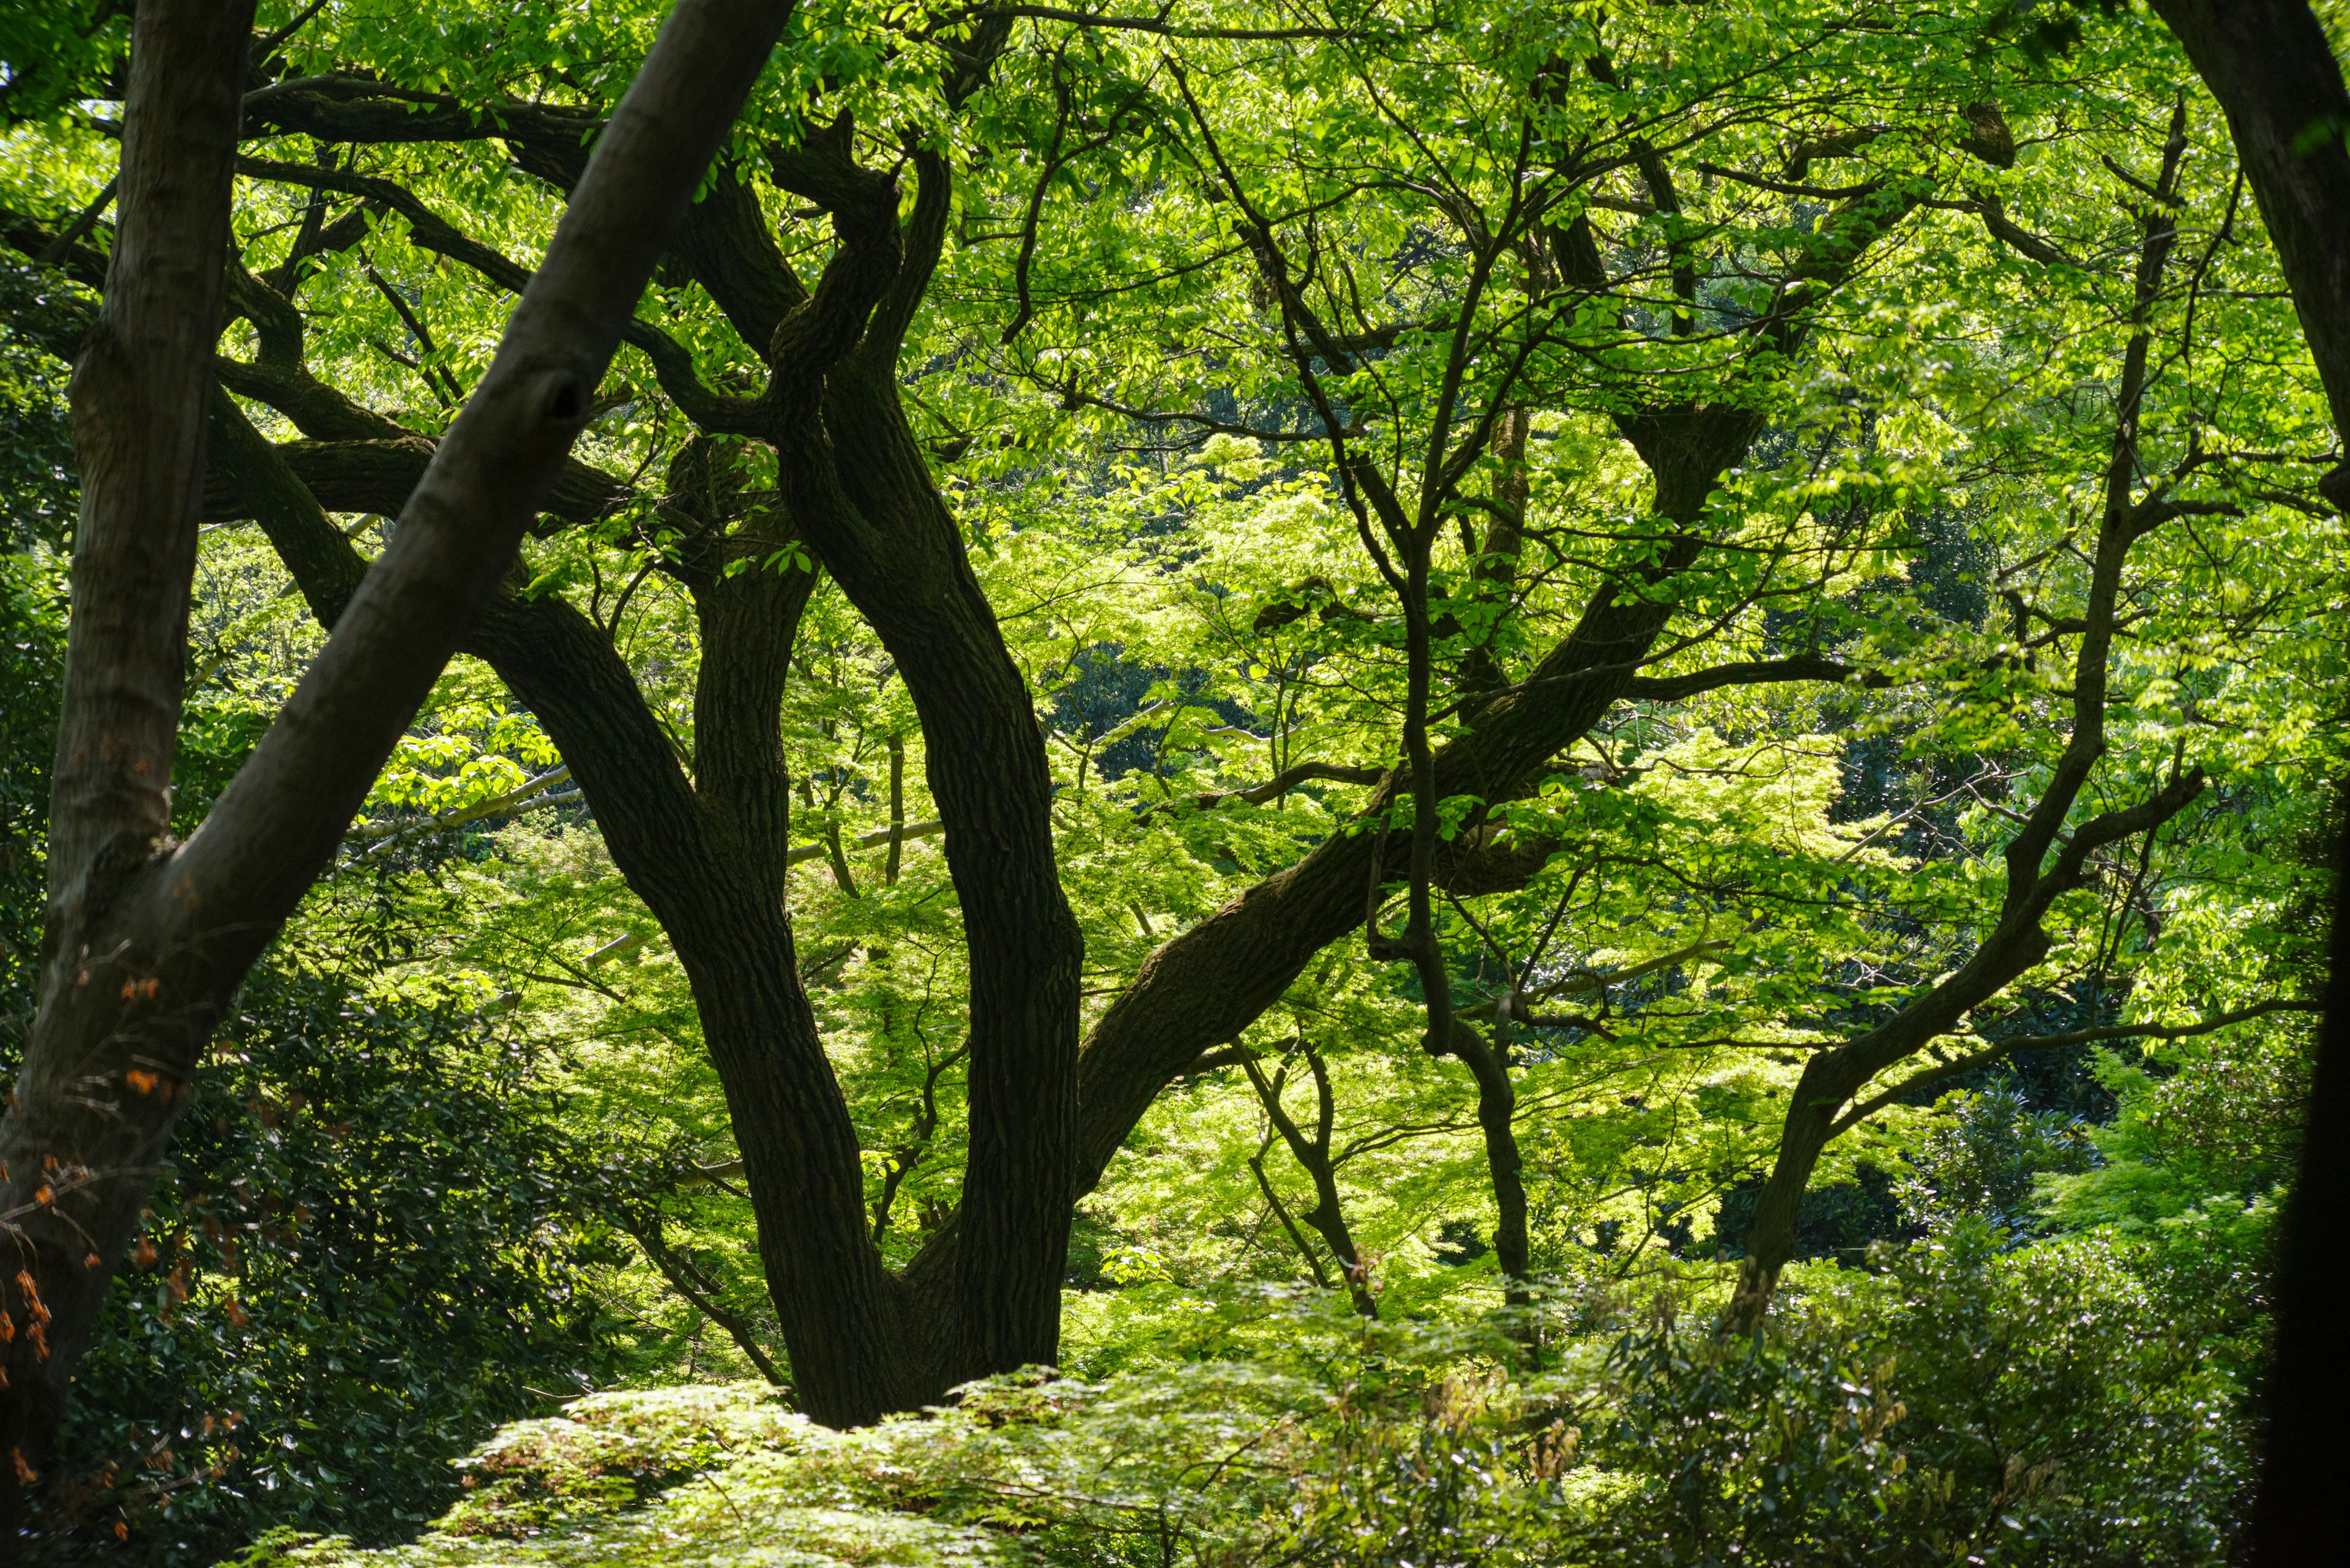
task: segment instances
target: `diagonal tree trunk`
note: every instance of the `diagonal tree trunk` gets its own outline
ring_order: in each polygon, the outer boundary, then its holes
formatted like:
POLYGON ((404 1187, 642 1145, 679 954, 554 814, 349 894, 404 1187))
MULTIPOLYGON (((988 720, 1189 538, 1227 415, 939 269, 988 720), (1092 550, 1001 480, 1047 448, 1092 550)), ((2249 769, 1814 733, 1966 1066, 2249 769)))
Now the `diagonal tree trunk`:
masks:
MULTIPOLYGON (((1320 950, 1362 925, 1366 886, 1399 878, 1408 868, 1409 843, 1358 834, 1332 836, 1297 863, 1248 890, 1156 952, 1092 1028, 1080 1060, 1082 1188, 1090 1189, 1161 1089, 1203 1053, 1232 1038, 1274 1003, 1320 950)), ((1637 672, 1670 615, 1655 586, 1689 566, 1701 545, 1696 528, 1716 476, 1738 458, 1761 426, 1754 415, 1731 407, 1658 413, 1629 431, 1656 475, 1655 510, 1678 533, 1647 576, 1597 588, 1574 628, 1517 687, 1480 707, 1470 731, 1435 753, 1437 795, 1473 794, 1497 804, 1525 791, 1549 762, 1636 689, 1637 672)), ((1375 821, 1410 781, 1393 774, 1363 812, 1375 821)))
POLYGON ((452 652, 482 612, 589 413, 595 389, 671 229, 792 11, 791 1, 683 0, 611 121, 481 386, 434 454, 386 552, 344 607, 326 649, 202 827, 182 846, 168 839, 168 793, 195 522, 203 490, 203 442, 250 8, 186 0, 143 0, 135 22, 117 246, 105 301, 74 390, 84 493, 52 833, 41 998, 0 1145, 0 1199, 18 1266, 0 1288, 10 1333, 1 1336, 0 1527, 13 1529, 120 1252, 127 1242, 203 1041, 247 969, 332 854, 357 805, 452 652))
MULTIPOLYGON (((703 635, 693 779, 681 772, 608 638, 558 601, 501 598, 469 641, 547 726, 595 808, 620 867, 662 923, 694 983, 707 1042, 725 1082, 762 1229, 761 1251, 806 1407, 845 1425, 937 1398, 963 1377, 1054 1359, 1069 1209, 1078 939, 1051 861, 1049 776, 1033 710, 895 398, 888 370, 941 236, 949 187, 944 165, 925 157, 907 265, 899 266, 894 201, 886 182, 838 159, 797 165, 844 213, 856 241, 813 297, 802 292, 768 347, 780 383, 800 393, 775 421, 797 515, 836 555, 875 622, 886 628, 930 723, 928 750, 974 945, 973 1104, 976 1126, 963 1222, 993 1226, 993 1245, 962 1251, 925 1287, 930 1311, 909 1314, 858 1220, 857 1144, 796 972, 780 880, 788 847, 776 707, 806 576, 785 607, 772 570, 727 576, 720 560, 671 563, 699 607, 703 635)), ((247 314, 275 322, 242 382, 333 440, 271 446, 225 400, 215 410, 224 435, 210 506, 259 518, 322 621, 338 616, 359 567, 309 491, 314 477, 338 493, 397 483, 399 463, 421 464, 427 442, 369 439, 366 413, 310 377, 300 362, 301 324, 255 285, 247 314)), ((764 324, 741 254, 717 272, 738 296, 737 323, 764 324)), ((722 547, 764 558, 747 532, 722 547)), ((568 488, 593 496, 598 477, 583 470, 568 488)))
MULTIPOLYGON (((622 322, 681 407, 708 431, 767 436, 778 448, 793 532, 808 540, 888 644, 919 705, 972 956, 972 1148, 962 1209, 900 1282, 889 1280, 858 1216, 855 1142, 798 981, 780 894, 784 791, 771 721, 795 602, 685 566, 708 650, 691 777, 679 765, 602 631, 556 600, 498 599, 468 639, 541 716, 588 793, 620 866, 671 933, 694 987, 742 1139, 765 1264, 806 1402, 823 1419, 852 1422, 933 1397, 962 1376, 1053 1357, 1071 1193, 1090 1183, 1164 1082, 1261 1012, 1315 951, 1359 924, 1365 884, 1402 875, 1404 845, 1383 859, 1366 839, 1336 840, 1162 951, 1096 1033, 1076 1084, 1077 933, 1053 872, 1048 776, 1034 711, 897 399, 895 360, 945 231, 949 170, 915 149, 916 203, 903 223, 890 182, 851 162, 846 122, 771 157, 780 183, 831 213, 843 245, 812 295, 785 267, 749 189, 723 163, 687 218, 671 258, 702 282, 774 374, 765 398, 724 398, 695 381, 691 357, 649 322, 622 322)), ((1508 799, 1620 697, 1687 694, 1635 674, 1670 612, 1648 588, 1693 561, 1708 491, 1754 434, 1748 411, 1712 405, 1657 410, 1625 425, 1654 472, 1670 543, 1659 567, 1600 592, 1570 638, 1522 684, 1479 705, 1468 735, 1430 759, 1438 792, 1508 799)), ((223 397, 215 512, 260 517, 323 620, 351 614, 359 563, 317 508, 327 495, 383 510, 437 452, 308 376, 290 289, 231 271, 232 303, 255 327, 252 363, 217 362, 227 386, 289 415, 310 441, 272 449, 223 397)), ((504 140, 525 170, 583 202, 586 120, 522 105, 489 117, 449 100, 390 102, 356 77, 280 84, 250 99, 255 122, 351 142, 504 140)), ((436 218, 411 194, 374 176, 246 161, 256 177, 314 182, 405 213, 413 237, 507 288, 537 290, 542 280, 436 218)), ((1906 198, 1845 209, 1763 331, 1785 351, 1801 340, 1805 305, 1908 209, 1906 198)), ((1479 1080, 1498 1187, 1516 1179, 1508 1076, 1498 1062, 1479 1080)), ((595 516, 619 491, 572 463, 547 509, 567 516, 595 516)), ((1522 881, 1544 858, 1521 845, 1489 846, 1457 875, 1522 881)), ((948 99, 969 92, 1011 23, 994 20, 964 50, 948 99)))

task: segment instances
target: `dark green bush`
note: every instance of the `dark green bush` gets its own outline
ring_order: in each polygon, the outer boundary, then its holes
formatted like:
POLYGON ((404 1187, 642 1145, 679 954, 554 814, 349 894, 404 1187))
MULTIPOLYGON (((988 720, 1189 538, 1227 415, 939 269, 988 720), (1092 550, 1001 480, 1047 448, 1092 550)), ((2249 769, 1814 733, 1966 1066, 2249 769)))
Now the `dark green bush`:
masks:
POLYGON ((532 1088, 530 1054, 458 1012, 368 1002, 333 980, 257 971, 199 1076, 133 1262, 118 1280, 51 1468, 42 1561, 80 1562, 107 1546, 139 1563, 205 1563, 272 1524, 326 1525, 371 1542, 414 1532, 458 1495, 449 1460, 505 1422, 600 1382, 612 1363, 611 1324, 582 1287, 581 1270, 607 1241, 573 1211, 573 1198, 593 1177, 546 1095, 532 1088))

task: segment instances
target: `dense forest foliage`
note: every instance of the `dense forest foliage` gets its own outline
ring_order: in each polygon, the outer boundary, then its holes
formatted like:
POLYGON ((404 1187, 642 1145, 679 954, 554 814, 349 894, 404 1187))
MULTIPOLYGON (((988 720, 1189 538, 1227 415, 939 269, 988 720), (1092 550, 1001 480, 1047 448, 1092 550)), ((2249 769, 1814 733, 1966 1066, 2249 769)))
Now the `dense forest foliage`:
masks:
MULTIPOLYGON (((180 1102, 47 1452, 17 1456, 28 1563, 2226 1563, 2240 1551, 2272 1317, 2271 1251, 2308 1096, 2345 761, 2345 538, 2329 405, 2227 119, 2158 18, 2126 5, 1297 0, 1114 9, 802 3, 660 262, 512 568, 180 1085, 138 1065, 76 1094, 180 1102)), ((341 620, 492 358, 667 10, 649 1, 262 0, 246 67, 169 821, 191 845, 341 620)), ((50 809, 81 485, 68 378, 109 288, 133 7, 116 0, 17 0, 0 28, 0 1071, 17 1073, 43 1003, 50 809)))

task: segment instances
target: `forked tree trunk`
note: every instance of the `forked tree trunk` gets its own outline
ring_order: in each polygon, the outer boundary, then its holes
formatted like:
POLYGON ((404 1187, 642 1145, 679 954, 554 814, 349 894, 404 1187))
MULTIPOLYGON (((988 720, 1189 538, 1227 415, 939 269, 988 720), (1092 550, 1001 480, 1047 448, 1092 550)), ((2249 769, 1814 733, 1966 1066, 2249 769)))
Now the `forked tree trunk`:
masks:
POLYGON ((616 864, 667 933, 691 986, 706 1046, 722 1081, 756 1218, 760 1261, 783 1332, 795 1395, 809 1414, 834 1425, 858 1424, 937 1396, 923 1376, 931 1361, 867 1233, 856 1132, 847 1115, 802 985, 781 883, 786 848, 780 749, 767 750, 781 707, 780 659, 761 658, 747 641, 790 639, 797 608, 779 602, 795 586, 756 569, 705 585, 703 625, 709 657, 697 697, 697 777, 690 786, 626 666, 604 633, 560 599, 502 601, 470 643, 542 722, 588 796, 616 864))
POLYGON ((969 946, 968 1156, 957 1216, 952 1319, 944 1369, 947 1386, 985 1374, 1057 1361, 1061 1297, 1077 1167, 1077 1056, 1083 939, 1058 878, 1052 836, 1050 771, 1032 698, 965 556, 960 527, 937 496, 888 377, 858 370, 837 379, 827 413, 835 452, 867 527, 821 541, 826 565, 890 651, 915 701, 925 740, 926 782, 947 826, 945 847, 969 946))
POLYGON ((894 660, 923 724, 927 782, 946 826, 945 849, 969 948, 968 1156, 949 1249, 910 1272, 915 1315, 944 1352, 927 1398, 971 1377, 1057 1360, 1060 1301, 1078 1164, 1077 1055, 1083 940, 1058 878, 1052 833, 1050 771, 1032 696, 969 563, 960 525, 941 497, 896 394, 896 369, 908 321, 927 289, 949 218, 951 174, 943 159, 920 151, 911 161, 918 181, 913 211, 899 234, 894 186, 875 180, 871 219, 845 202, 834 211, 844 245, 815 296, 821 308, 838 275, 872 278, 876 297, 853 348, 827 370, 820 394, 788 410, 774 433, 789 514, 894 660))
MULTIPOLYGON (((845 250, 783 332, 744 305, 745 325, 766 329, 778 377, 799 391, 774 432, 791 507, 756 527, 799 532, 885 639, 923 715, 930 773, 972 950, 972 1147, 953 1235, 986 1238, 933 1254, 943 1266, 892 1281, 865 1229, 856 1137, 797 975, 781 877, 790 846, 777 711, 806 575, 759 569, 728 578, 716 562, 678 563, 703 629, 692 775, 689 781, 605 633, 559 601, 502 600, 470 641, 546 727, 594 806, 618 865, 662 925, 687 971, 730 1105, 760 1231, 761 1258, 804 1407, 822 1421, 847 1426, 938 1399, 964 1378, 1054 1359, 1073 1180, 1078 932, 1060 890, 1050 842, 1050 779, 1034 710, 896 400, 888 369, 941 235, 948 175, 928 158, 901 261, 893 192, 838 157, 810 152, 795 168, 845 210, 845 250)), ((324 618, 336 613, 334 584, 351 571, 349 548, 239 420, 235 483, 324 618)), ((691 546, 767 558, 717 517, 691 546)))

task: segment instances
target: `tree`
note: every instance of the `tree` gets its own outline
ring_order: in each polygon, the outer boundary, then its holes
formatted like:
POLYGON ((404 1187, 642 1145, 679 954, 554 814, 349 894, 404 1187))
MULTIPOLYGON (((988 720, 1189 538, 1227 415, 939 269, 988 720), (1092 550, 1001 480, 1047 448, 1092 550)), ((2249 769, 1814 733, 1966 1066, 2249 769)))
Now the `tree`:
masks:
POLYGON ((706 162, 788 15, 788 7, 681 7, 582 180, 581 198, 507 334, 503 354, 405 506, 400 543, 349 599, 327 652, 207 820, 183 845, 169 841, 168 803, 194 533, 202 498, 210 357, 252 11, 154 1, 137 13, 126 108, 120 213, 105 301, 78 362, 74 404, 82 493, 57 764, 53 776, 42 998, 0 1145, 20 1265, 4 1289, 11 1324, 0 1432, 16 1462, 0 1484, 11 1517, 31 1480, 205 1036, 253 959, 333 849, 349 814, 495 579, 582 422, 616 339, 684 197, 681 179, 706 162))
MULTIPOLYGON (((1333 112, 1333 154, 1220 147, 1212 120, 1178 76, 1200 142, 1182 153, 1237 209, 1231 231, 1261 276, 1264 301, 1279 307, 1274 352, 1287 358, 1284 389, 1319 421, 1301 438, 1330 442, 1331 468, 1409 631, 1405 750, 1420 759, 1397 776, 1360 820, 1385 830, 1408 786, 1414 828, 1409 850, 1378 832, 1335 837, 1158 955, 1096 1029, 1084 1059, 1089 1105, 1114 1092, 1119 1052, 1158 1047, 1157 1069, 1126 1080, 1141 1086, 1188 1050, 1205 1050, 1295 980, 1306 958, 1357 922, 1373 958, 1411 958, 1428 1003, 1427 1049, 1476 1063, 1501 1221, 1496 1248, 1505 1274, 1523 1277, 1527 1254, 1507 1065, 1513 1018, 1534 1019, 1528 985, 1544 955, 1505 951, 1481 923, 1476 935, 1503 973, 1525 976, 1481 1008, 1503 1032, 1498 1049, 1452 1012, 1448 960, 1433 938, 1431 877, 1440 805, 1455 812, 1442 830, 1468 836, 1501 829, 1492 812, 1554 766, 1622 698, 1683 698, 1724 685, 1817 680, 1896 683, 1891 673, 1812 652, 1646 681, 1632 671, 1648 660, 1704 646, 1703 633, 1675 647, 1663 639, 1677 602, 1757 608, 1766 592, 1817 616, 1834 603, 1835 557, 1760 592, 1723 585, 1721 549, 1762 509, 1723 483, 1785 406, 1774 401, 1804 372, 1815 325, 1906 222, 1938 206, 1980 217, 1989 236, 2036 268, 2078 266, 1957 167, 1902 165, 1925 148, 2004 169, 2016 139, 1997 107, 1971 93, 2003 89, 2028 106, 2031 86, 1963 78, 1910 79, 1908 97, 1828 111, 1873 125, 1798 147, 1776 178, 1714 149, 1734 145, 1746 108, 1733 88, 1698 89, 1664 110, 1622 85, 1645 74, 1623 69, 1598 38, 1544 41, 1553 57, 1520 62, 1523 117, 1461 89, 1464 62, 1419 80, 1363 71, 1356 100, 1373 107, 1333 112), (1523 681, 1483 700, 1491 657, 1462 629, 1482 582, 1509 584, 1522 536, 1497 478, 1492 498, 1465 498, 1461 489, 1518 400, 1603 409, 1653 474, 1656 535, 1629 571, 1602 576, 1579 625, 1523 681), (1430 753, 1425 738, 1433 614, 1428 576, 1439 520, 1459 523, 1471 586, 1444 606, 1459 662, 1448 709, 1461 732, 1450 747, 1430 753), (1354 258, 1378 252, 1375 223, 1341 205, 1354 192, 1384 184, 1425 194, 1412 234, 1446 235, 1452 265, 1358 280, 1354 258), (1592 212, 1621 202, 1607 181, 1637 174, 1644 199, 1627 209, 1653 225, 1612 255, 1592 241, 1592 212), (1401 946, 1380 935, 1366 891, 1400 871, 1412 912, 1401 946), (1482 291, 1514 261, 1525 275, 1519 315, 1476 319, 1482 291), (1815 161, 1884 158, 1886 164, 1834 191, 1803 182, 1815 161), (1299 260, 1284 254, 1253 180, 1288 195, 1299 260), (1152 1007, 1157 986, 1224 986, 1222 1007, 1152 1007), (1583 64, 1595 92, 1617 94, 1620 143, 1596 104, 1576 103, 1569 61, 1583 64), (1790 263, 1771 254, 1762 226, 1774 218, 1806 239, 1790 263), (1723 183, 1700 202, 1673 173, 1683 161, 1723 183), (1353 151, 1393 139, 1406 168, 1353 151), (1137 1047, 1149 1030, 1173 1033, 1176 1043, 1137 1047), (1467 128, 1453 136, 1420 133, 1430 123, 1467 128), (1482 550, 1472 517, 1496 531, 1482 550), (1368 297, 1395 313, 1384 319, 1363 309, 1368 297)), ((1872 1080, 1994 1003, 2059 944, 2042 929, 2057 901, 2118 869, 2109 847, 2151 835, 2201 792, 2192 769, 2100 786, 2118 800, 2071 820, 2105 752, 2107 663, 2116 613, 2144 618, 2150 581, 2125 578, 2126 553, 2155 528, 2178 518, 2244 515, 2191 431, 2240 416, 2197 394, 2167 433, 2175 462, 2157 472, 2141 427, 2156 309, 2185 305, 2189 329, 2212 259, 2233 244, 2232 204, 2223 184, 2202 258, 2185 283, 2168 272, 2184 107, 2158 143, 2160 176, 2125 179, 2153 205, 2119 302, 2085 296, 2090 311, 2112 310, 2130 346, 2111 385, 2116 415, 2103 449, 2083 453, 2106 493, 2100 541, 2078 553, 2085 580, 2038 574, 2050 602, 2012 578, 2047 556, 1996 561, 2015 610, 2014 650, 1962 654, 1950 648, 1948 676, 1982 688, 2021 680, 1997 701, 2013 707, 2064 702, 2047 717, 2063 753, 1976 796, 2022 830, 2007 845, 2008 895, 1982 916, 1986 933, 1955 932, 1897 985, 1846 992, 1856 1019, 1809 1041, 1772 1176, 1745 1236, 1744 1279, 1724 1326, 1743 1332, 1758 1321, 1795 1242, 1796 1210, 1822 1147, 1836 1133, 1906 1096, 2033 1045, 2061 1042, 2019 1032, 1855 1105, 1872 1080), (2074 680, 2052 692, 2033 679, 2041 650, 2073 641, 2074 680)), ((1301 439, 1269 423, 1236 427, 1129 392, 1095 401, 1159 422, 1301 439)), ((1848 79, 1883 80, 1838 49, 1849 46, 1834 22, 1790 50, 1808 68, 1844 65, 1848 79)), ((2106 1025, 2111 1039, 2221 1026, 2304 1003, 2277 999, 2194 1025, 2106 1025)), ((1087 348, 1055 345, 1073 401, 1087 348)), ((1227 354, 1241 335, 1221 321, 1202 333, 1227 354)), ((1790 535, 1773 562, 1806 561, 1790 535)))

